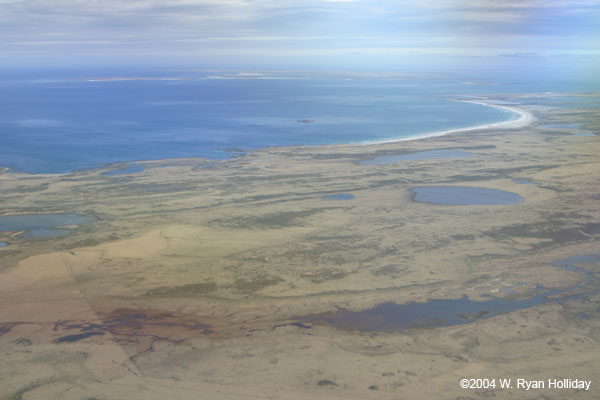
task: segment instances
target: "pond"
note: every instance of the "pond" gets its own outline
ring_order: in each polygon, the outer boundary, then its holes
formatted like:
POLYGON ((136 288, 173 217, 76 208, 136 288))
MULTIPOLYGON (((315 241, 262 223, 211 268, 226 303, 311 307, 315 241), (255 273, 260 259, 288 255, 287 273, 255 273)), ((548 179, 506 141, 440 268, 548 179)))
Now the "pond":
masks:
POLYGON ((462 186, 424 186, 420 187, 415 187, 410 190, 414 193, 414 201, 440 205, 501 205, 518 204, 522 202, 523 198, 515 193, 497 189, 462 186))
POLYGON ((351 194, 331 194, 333 195, 328 195, 322 196, 323 199, 338 200, 350 200, 355 198, 355 196, 351 194))

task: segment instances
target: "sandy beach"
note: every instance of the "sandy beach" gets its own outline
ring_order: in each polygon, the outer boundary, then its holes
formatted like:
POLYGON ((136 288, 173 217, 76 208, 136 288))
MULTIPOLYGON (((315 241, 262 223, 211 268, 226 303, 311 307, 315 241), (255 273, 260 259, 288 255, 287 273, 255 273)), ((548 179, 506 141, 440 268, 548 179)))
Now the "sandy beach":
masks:
POLYGON ((513 129, 526 127, 534 122, 535 118, 530 112, 518 107, 494 104, 483 101, 467 100, 450 100, 475 104, 483 106, 495 108, 511 112, 517 117, 494 123, 477 125, 463 128, 449 129, 435 132, 431 132, 408 137, 376 141, 367 141, 360 143, 365 145, 376 144, 390 143, 413 140, 418 140, 433 137, 437 137, 456 133, 495 129, 513 129))

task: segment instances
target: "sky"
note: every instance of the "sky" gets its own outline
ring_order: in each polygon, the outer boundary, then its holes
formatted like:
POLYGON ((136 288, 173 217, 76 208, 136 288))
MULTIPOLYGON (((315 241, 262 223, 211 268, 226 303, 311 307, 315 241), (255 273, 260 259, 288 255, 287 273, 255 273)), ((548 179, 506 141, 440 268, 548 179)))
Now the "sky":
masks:
POLYGON ((597 68, 600 57, 600 0, 245 0, 0 0, 0 58, 5 66, 72 66, 94 64, 134 65, 138 64, 191 65, 202 67, 240 67, 251 66, 295 68, 326 67, 388 68, 429 63, 497 63, 526 59, 541 63, 556 59, 597 68))

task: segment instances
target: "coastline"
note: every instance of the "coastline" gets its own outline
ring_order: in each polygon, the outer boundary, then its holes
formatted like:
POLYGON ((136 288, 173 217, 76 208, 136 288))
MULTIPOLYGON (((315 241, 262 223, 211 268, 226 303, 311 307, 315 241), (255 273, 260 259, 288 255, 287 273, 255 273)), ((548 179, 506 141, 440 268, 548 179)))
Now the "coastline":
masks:
POLYGON ((495 129, 517 129, 525 127, 529 125, 535 121, 535 117, 529 112, 519 107, 493 104, 478 100, 463 100, 453 99, 453 101, 475 104, 505 110, 517 115, 517 117, 502 121, 492 123, 476 125, 462 128, 456 128, 431 132, 414 136, 374 141, 367 141, 358 143, 354 145, 368 145, 392 143, 430 138, 443 136, 456 133, 460 133, 472 131, 495 129))
MULTIPOLYGON (((494 104, 479 100, 469 100, 449 99, 452 101, 475 104, 487 107, 492 107, 513 113, 513 117, 507 120, 492 123, 476 125, 462 128, 456 128, 430 132, 407 137, 370 141, 313 145, 291 145, 273 146, 248 150, 247 152, 259 151, 270 148, 305 147, 321 147, 326 148, 348 146, 360 146, 377 145, 407 141, 419 140, 459 133, 474 131, 496 129, 517 129, 525 127, 529 125, 535 121, 535 117, 529 112, 516 106, 512 106, 494 104)), ((82 170, 102 170, 113 165, 120 164, 137 164, 153 162, 160 162, 168 160, 200 159, 211 162, 225 162, 231 159, 207 159, 199 157, 183 157, 179 158, 168 158, 141 160, 124 161, 122 160, 107 164, 99 168, 85 168, 82 170)), ((57 173, 30 173, 19 171, 12 171, 10 167, 1 167, 4 171, 0 176, 13 176, 20 175, 29 176, 33 175, 38 176, 62 176, 71 174, 78 171, 73 171, 57 173)))

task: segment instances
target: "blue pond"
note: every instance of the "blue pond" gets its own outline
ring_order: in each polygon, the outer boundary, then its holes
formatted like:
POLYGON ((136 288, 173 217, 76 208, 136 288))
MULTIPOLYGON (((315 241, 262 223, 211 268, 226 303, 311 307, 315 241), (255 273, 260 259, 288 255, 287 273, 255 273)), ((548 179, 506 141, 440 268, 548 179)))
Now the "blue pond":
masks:
POLYGON ((121 175, 138 173, 144 171, 144 167, 135 165, 133 165, 125 168, 104 172, 100 175, 107 176, 121 175))
POLYGON ((0 248, 3 247, 8 246, 8 243, 6 242, 0 242, 0 248))
POLYGON ((8 215, 0 216, 0 231, 28 231, 21 237, 34 238, 40 238, 57 237, 65 235, 69 233, 70 229, 58 229, 59 227, 69 225, 79 225, 89 223, 95 220, 94 218, 77 214, 28 214, 8 215))
POLYGON ((414 199, 415 201, 441 205, 497 205, 518 204, 522 202, 523 198, 516 193, 495 189, 475 187, 459 186, 424 186, 410 189, 415 193, 414 199))
POLYGON ((331 194, 333 195, 328 195, 322 196, 323 199, 340 200, 350 200, 355 198, 355 196, 351 194, 331 194))
POLYGON ((413 302, 401 305, 391 302, 382 303, 372 308, 357 312, 345 310, 340 310, 311 317, 310 322, 323 322, 344 328, 361 331, 378 331, 382 330, 399 331, 409 328, 415 328, 456 325, 466 323, 481 318, 488 317, 502 313, 506 313, 543 303, 546 298, 550 293, 544 293, 528 299, 511 301, 499 298, 486 301, 473 301, 464 296, 458 299, 431 299, 424 303, 413 302))
POLYGON ((475 154, 461 150, 447 149, 440 149, 438 150, 431 150, 399 155, 383 156, 372 159, 366 160, 360 162, 361 165, 383 165, 393 163, 400 161, 422 160, 431 159, 460 158, 467 158, 474 157, 475 154))

